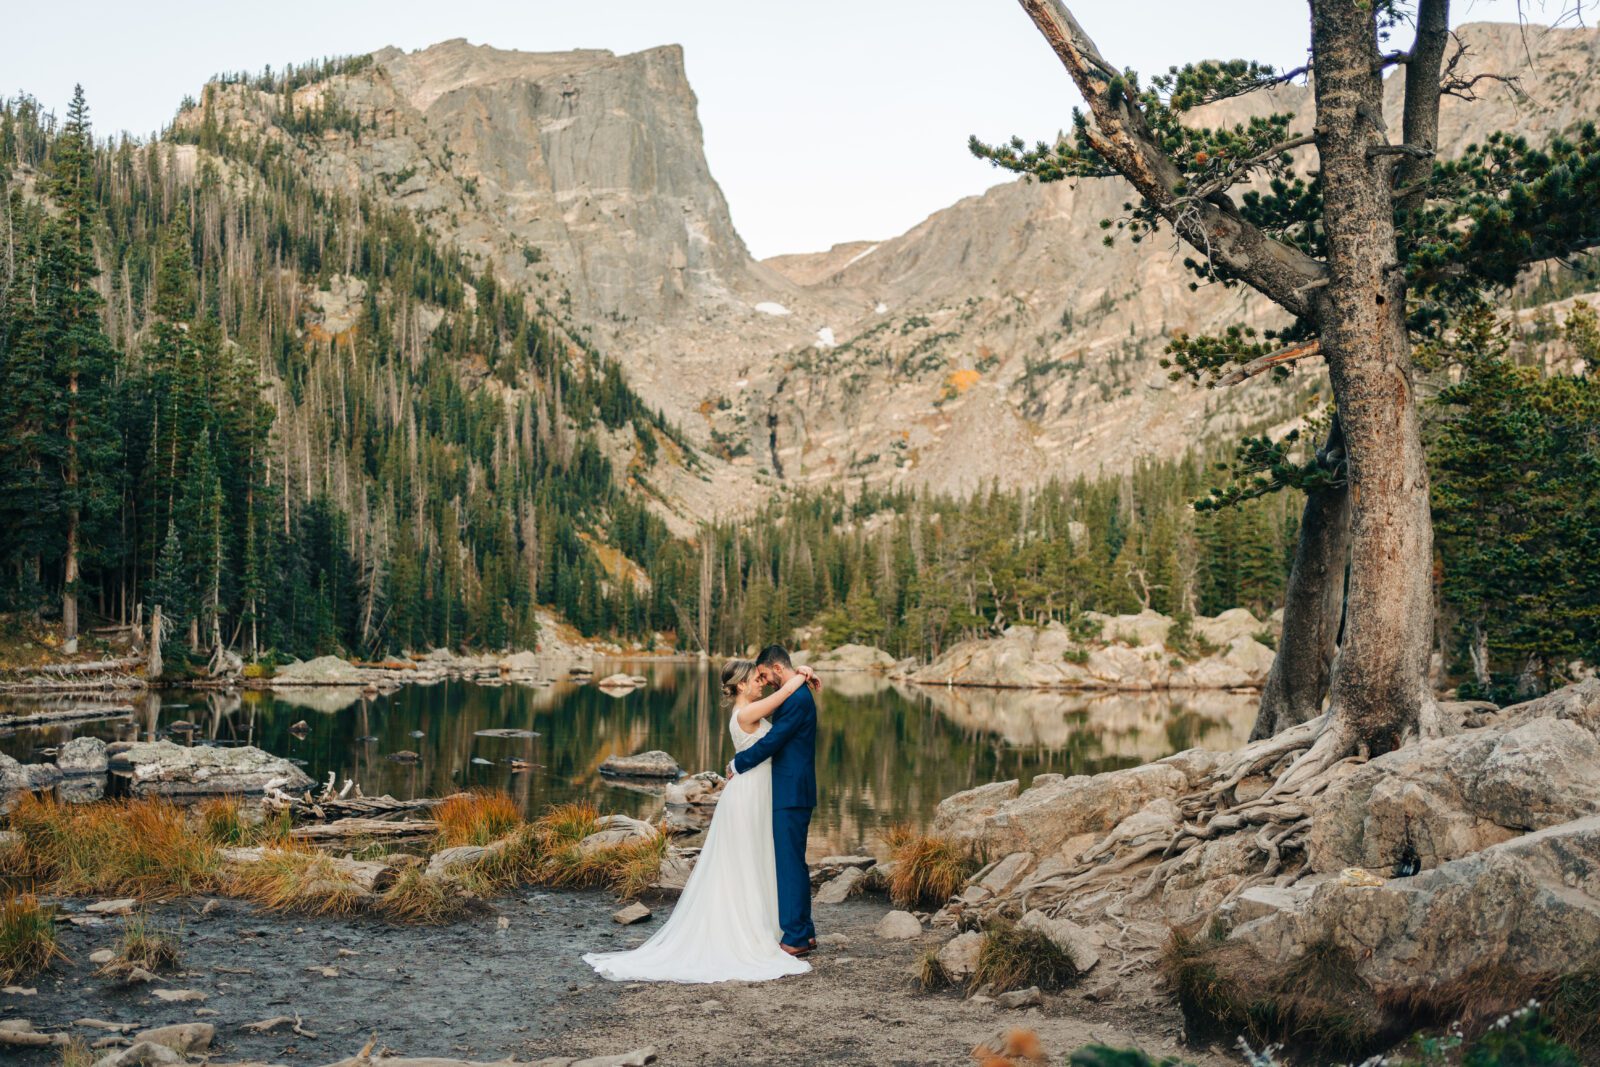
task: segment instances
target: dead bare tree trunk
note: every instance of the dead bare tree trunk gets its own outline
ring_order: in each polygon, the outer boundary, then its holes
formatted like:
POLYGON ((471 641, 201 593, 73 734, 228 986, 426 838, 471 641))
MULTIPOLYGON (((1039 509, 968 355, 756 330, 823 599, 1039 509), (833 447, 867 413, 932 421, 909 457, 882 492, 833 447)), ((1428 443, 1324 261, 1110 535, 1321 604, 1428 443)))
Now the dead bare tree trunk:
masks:
MULTIPOLYGON (((1250 740, 1262 739, 1321 715, 1323 702, 1328 693, 1344 604, 1346 563, 1350 541, 1349 498, 1343 482, 1307 493, 1295 554, 1285 592, 1284 615, 1276 656, 1264 688, 1250 740)), ((1330 473, 1344 466, 1343 434, 1336 417, 1317 460, 1330 473)))
POLYGON ((162 605, 156 604, 153 608, 151 615, 146 672, 147 681, 153 682, 161 676, 164 671, 164 665, 161 652, 163 636, 163 622, 162 605))

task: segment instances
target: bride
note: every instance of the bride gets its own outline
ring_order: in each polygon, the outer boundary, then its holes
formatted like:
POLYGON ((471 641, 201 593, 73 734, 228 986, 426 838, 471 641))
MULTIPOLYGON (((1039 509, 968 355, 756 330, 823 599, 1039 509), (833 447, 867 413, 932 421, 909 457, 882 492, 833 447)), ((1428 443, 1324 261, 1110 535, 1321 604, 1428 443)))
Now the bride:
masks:
MULTIPOLYGON (((809 972, 811 965, 781 950, 771 802, 771 762, 766 760, 748 772, 735 775, 724 787, 702 850, 678 902, 664 926, 633 951, 588 954, 583 957, 603 978, 619 981, 665 981, 687 983, 766 980, 809 972)), ((760 697, 761 684, 754 662, 730 659, 722 671, 722 689, 733 705, 729 729, 738 752, 755 743, 770 727, 769 716, 814 675, 803 667, 771 696, 760 697)))

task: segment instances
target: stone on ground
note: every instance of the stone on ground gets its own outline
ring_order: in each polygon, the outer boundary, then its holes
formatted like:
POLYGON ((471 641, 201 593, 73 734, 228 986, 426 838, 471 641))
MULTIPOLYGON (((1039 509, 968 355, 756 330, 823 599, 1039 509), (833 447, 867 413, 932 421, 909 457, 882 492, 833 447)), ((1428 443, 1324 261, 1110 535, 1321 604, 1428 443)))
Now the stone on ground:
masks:
POLYGON ((908 911, 894 910, 887 913, 876 926, 875 932, 878 937, 891 940, 911 940, 920 937, 923 931, 921 922, 908 911))
POLYGON ((1043 1001, 1042 991, 1036 985, 1025 989, 1002 993, 995 998, 997 1004, 1000 1008, 1013 1010, 1041 1005, 1043 1001))
POLYGON ((1091 933, 1070 920, 1063 918, 1053 918, 1038 910, 1026 913, 1019 924, 1020 928, 1041 933, 1059 948, 1069 958, 1079 974, 1087 973, 1100 961, 1099 941, 1091 933))
POLYGON ((841 904, 847 899, 864 876, 865 871, 856 867, 848 867, 818 890, 813 899, 813 903, 828 905, 841 904))
POLYGON ((616 922, 623 925, 631 925, 645 921, 652 917, 652 912, 647 906, 638 902, 634 902, 613 913, 612 919, 616 922))
POLYGON ((953 981, 963 981, 974 973, 983 941, 983 935, 976 931, 968 931, 955 936, 938 951, 937 960, 946 975, 953 981))

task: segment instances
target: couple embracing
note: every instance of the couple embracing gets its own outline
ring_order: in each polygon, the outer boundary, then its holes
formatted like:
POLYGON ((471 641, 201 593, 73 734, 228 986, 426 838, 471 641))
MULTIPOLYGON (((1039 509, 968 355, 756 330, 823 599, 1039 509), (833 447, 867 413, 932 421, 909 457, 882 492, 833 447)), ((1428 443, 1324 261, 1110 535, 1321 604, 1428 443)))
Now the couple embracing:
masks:
POLYGON ((794 669, 788 651, 776 645, 765 648, 755 660, 729 660, 722 671, 722 691, 731 703, 730 731, 736 753, 702 850, 675 909, 660 930, 634 951, 585 955, 584 959, 604 978, 621 981, 667 981, 689 983, 769 980, 811 970, 803 959, 816 945, 805 851, 811 814, 816 802, 815 761, 817 710, 812 691, 820 684, 809 668, 794 669))

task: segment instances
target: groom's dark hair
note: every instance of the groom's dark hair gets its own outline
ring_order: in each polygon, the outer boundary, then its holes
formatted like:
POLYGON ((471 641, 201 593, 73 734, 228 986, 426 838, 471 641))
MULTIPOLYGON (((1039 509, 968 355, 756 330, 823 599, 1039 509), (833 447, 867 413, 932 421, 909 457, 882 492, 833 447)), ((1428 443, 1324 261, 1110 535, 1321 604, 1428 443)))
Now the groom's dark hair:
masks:
POLYGON ((793 667, 789 652, 781 645, 773 644, 762 649, 757 658, 756 662, 758 667, 779 666, 791 672, 793 667))

